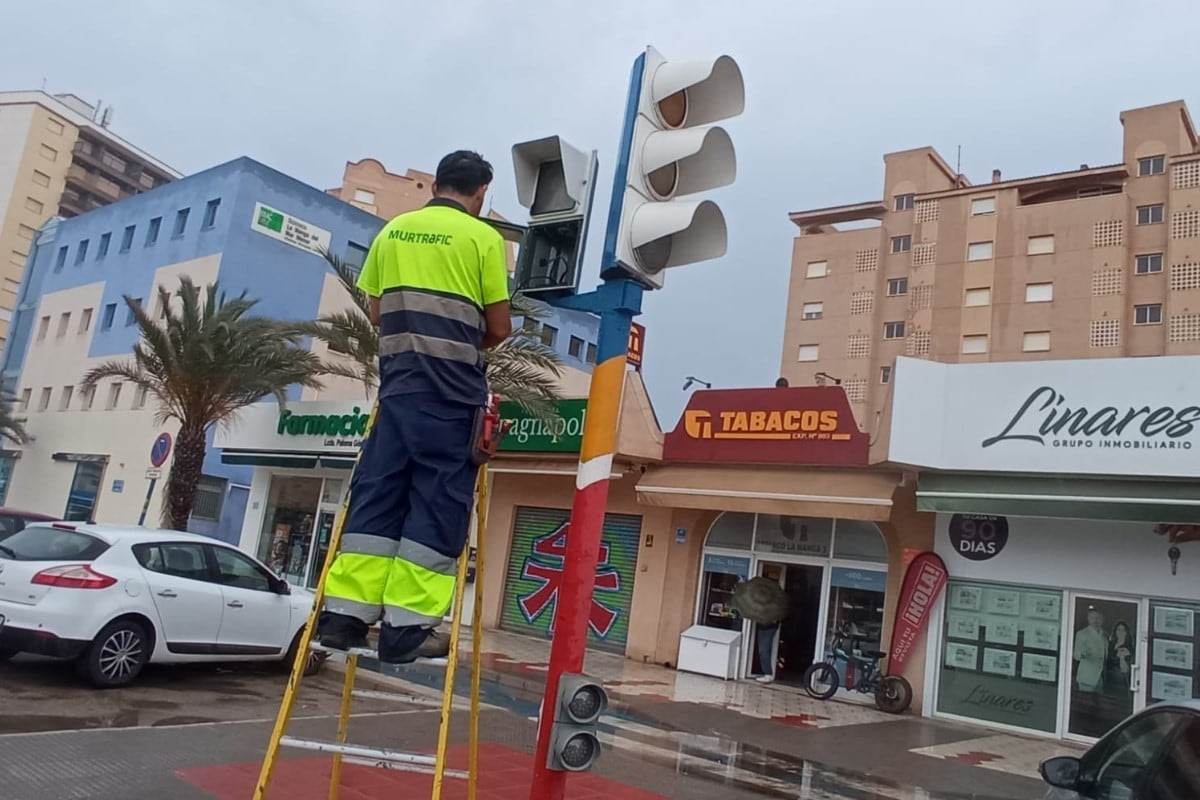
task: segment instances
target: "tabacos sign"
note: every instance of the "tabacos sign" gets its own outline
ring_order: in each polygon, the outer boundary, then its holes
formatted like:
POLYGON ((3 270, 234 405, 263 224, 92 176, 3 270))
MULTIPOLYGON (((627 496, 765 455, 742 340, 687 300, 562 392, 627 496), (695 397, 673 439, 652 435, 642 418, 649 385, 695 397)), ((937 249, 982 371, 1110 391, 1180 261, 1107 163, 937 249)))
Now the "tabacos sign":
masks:
POLYGON ((665 437, 663 459, 669 461, 822 464, 867 464, 869 439, 857 426, 844 391, 841 387, 790 387, 786 388, 696 391, 675 428, 665 437))
POLYGON ((1200 405, 1173 406, 1077 404, 1069 401, 1065 394, 1053 386, 1043 384, 1026 397, 999 431, 981 442, 983 448, 1022 442, 1059 448, 1162 450, 1192 450, 1195 426, 1200 420, 1200 405))

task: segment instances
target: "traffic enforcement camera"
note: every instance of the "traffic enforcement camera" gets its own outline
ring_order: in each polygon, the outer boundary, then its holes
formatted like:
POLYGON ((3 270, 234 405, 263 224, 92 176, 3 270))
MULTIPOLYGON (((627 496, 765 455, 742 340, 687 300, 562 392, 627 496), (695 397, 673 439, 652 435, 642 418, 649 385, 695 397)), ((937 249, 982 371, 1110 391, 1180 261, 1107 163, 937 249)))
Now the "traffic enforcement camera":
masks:
POLYGON ((519 202, 530 210, 530 221, 521 243, 515 274, 515 289, 526 294, 550 297, 577 293, 598 162, 595 151, 588 153, 576 149, 556 135, 516 144, 512 150, 519 202))
POLYGON ((651 47, 635 61, 628 98, 625 125, 619 153, 602 269, 603 277, 633 276, 650 289, 662 288, 664 269, 720 257, 727 251, 726 223, 720 207, 709 199, 679 199, 733 183, 736 175, 736 159, 729 133, 711 123, 741 114, 744 109, 744 85, 739 65, 729 56, 693 61, 670 62, 651 47))
POLYGON ((567 673, 560 676, 547 758, 547 768, 552 770, 576 772, 589 769, 600 755, 600 744, 596 731, 598 720, 607 707, 608 701, 607 694, 600 684, 584 675, 567 673))

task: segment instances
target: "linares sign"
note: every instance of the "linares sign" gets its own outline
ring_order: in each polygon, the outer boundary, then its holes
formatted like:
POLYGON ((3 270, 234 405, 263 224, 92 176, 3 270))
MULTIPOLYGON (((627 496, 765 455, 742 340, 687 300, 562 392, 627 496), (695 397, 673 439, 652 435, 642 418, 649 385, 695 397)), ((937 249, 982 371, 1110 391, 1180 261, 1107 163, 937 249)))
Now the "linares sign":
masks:
POLYGON ((319 255, 330 248, 331 232, 318 227, 286 213, 261 203, 256 203, 251 223, 251 229, 302 250, 319 255))
POLYGON ((1200 356, 1161 357, 948 365, 907 358, 897 358, 889 455, 890 461, 940 469, 1019 472, 1194 477, 1200 448, 1200 356))

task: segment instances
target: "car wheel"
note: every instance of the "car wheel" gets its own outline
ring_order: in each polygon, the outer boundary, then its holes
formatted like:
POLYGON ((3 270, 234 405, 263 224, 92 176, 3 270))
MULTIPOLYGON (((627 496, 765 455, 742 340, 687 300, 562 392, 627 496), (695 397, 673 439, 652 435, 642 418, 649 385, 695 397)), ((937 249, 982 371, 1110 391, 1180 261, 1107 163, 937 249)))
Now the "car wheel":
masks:
MULTIPOLYGON (((294 666, 297 652, 302 640, 303 628, 294 637, 283 659, 275 663, 276 668, 279 672, 290 674, 294 666)), ((310 677, 318 673, 329 656, 323 652, 309 651, 303 675, 305 677, 310 677)))
POLYGON ((118 620, 105 627, 96 637, 76 663, 80 675, 97 688, 113 688, 126 685, 136 678, 150 658, 150 645, 145 631, 141 625, 131 620, 118 620))
POLYGON ((12 658, 21 651, 10 649, 0 649, 0 663, 6 662, 12 658))

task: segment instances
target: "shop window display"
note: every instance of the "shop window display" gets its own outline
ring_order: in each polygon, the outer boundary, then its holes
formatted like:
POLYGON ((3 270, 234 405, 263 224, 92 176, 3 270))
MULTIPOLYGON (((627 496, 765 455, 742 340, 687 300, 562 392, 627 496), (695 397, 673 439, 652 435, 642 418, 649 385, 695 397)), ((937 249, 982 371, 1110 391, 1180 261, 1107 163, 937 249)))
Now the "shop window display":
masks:
POLYGON ((321 499, 322 479, 276 475, 272 480, 258 555, 272 570, 290 582, 302 585, 309 560, 316 514, 321 499))
POLYGON ((1197 624, 1197 618, 1200 614, 1200 606, 1172 601, 1151 601, 1149 618, 1150 626, 1148 652, 1150 661, 1146 683, 1147 704, 1165 701, 1179 701, 1200 697, 1200 628, 1197 624))
POLYGON ((946 592, 946 607, 937 704, 939 712, 1053 733, 1057 728, 1059 693, 1058 680, 1062 643, 1062 592, 958 581, 949 581, 946 592))

